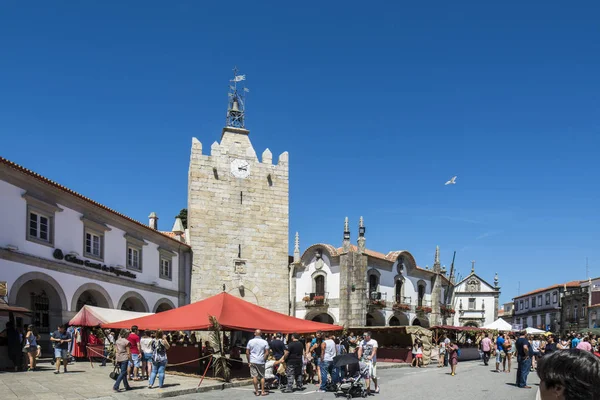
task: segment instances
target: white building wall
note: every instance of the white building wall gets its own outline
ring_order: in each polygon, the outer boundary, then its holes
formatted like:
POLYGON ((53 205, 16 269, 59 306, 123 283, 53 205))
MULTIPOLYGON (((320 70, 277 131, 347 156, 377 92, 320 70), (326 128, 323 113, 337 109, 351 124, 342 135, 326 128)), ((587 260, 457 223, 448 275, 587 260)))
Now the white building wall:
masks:
MULTIPOLYGON (((328 299, 339 299, 340 287, 340 269, 339 265, 332 265, 330 258, 324 253, 322 256, 323 264, 322 268, 318 271, 326 274, 325 286, 325 290, 328 294, 328 299)), ((295 297, 298 302, 302 300, 306 293, 313 293, 313 274, 317 272, 316 263, 316 257, 313 258, 304 270, 296 273, 296 293, 295 297)))

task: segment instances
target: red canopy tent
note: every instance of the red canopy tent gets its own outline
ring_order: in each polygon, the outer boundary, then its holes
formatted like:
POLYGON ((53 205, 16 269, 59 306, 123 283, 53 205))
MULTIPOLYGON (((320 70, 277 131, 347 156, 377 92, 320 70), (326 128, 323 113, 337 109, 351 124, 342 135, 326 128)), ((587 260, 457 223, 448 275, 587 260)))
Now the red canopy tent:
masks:
POLYGON ((334 331, 343 330, 341 326, 334 325, 305 320, 282 314, 253 304, 226 293, 222 293, 211 297, 182 307, 144 317, 111 323, 102 324, 102 328, 129 328, 135 324, 141 329, 161 329, 165 331, 205 330, 210 327, 209 316, 214 316, 225 330, 253 331, 258 328, 267 333, 279 332, 284 333, 306 333, 318 331, 334 331))

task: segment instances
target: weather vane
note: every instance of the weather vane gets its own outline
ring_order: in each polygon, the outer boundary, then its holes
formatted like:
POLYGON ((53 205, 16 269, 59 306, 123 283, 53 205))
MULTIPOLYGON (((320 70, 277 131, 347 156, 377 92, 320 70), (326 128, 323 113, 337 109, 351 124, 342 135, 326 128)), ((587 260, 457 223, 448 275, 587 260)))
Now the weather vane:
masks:
POLYGON ((238 74, 238 70, 235 66, 233 70, 235 76, 230 81, 228 97, 228 107, 226 121, 226 127, 245 128, 245 95, 250 91, 245 86, 244 82, 246 79, 245 75, 238 74))

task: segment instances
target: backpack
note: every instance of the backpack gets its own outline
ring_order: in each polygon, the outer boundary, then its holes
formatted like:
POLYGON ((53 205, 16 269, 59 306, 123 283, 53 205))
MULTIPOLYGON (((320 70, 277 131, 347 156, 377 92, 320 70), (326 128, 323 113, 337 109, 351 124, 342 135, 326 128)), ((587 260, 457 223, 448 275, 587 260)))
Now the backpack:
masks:
POLYGON ((162 363, 167 361, 167 358, 166 349, 161 339, 154 339, 152 343, 152 347, 153 353, 152 358, 153 362, 158 363, 162 363))
POLYGON ((461 352, 460 348, 457 348, 457 356, 460 357, 461 356, 461 352))

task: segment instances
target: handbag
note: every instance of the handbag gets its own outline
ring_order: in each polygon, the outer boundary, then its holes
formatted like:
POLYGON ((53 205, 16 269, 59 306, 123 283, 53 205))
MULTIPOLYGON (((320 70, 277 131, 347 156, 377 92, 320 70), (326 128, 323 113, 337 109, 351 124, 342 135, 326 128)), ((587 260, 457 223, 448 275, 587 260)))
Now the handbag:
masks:
POLYGON ((114 380, 116 381, 120 373, 120 369, 118 365, 115 365, 115 366, 112 372, 109 373, 109 377, 114 380))

